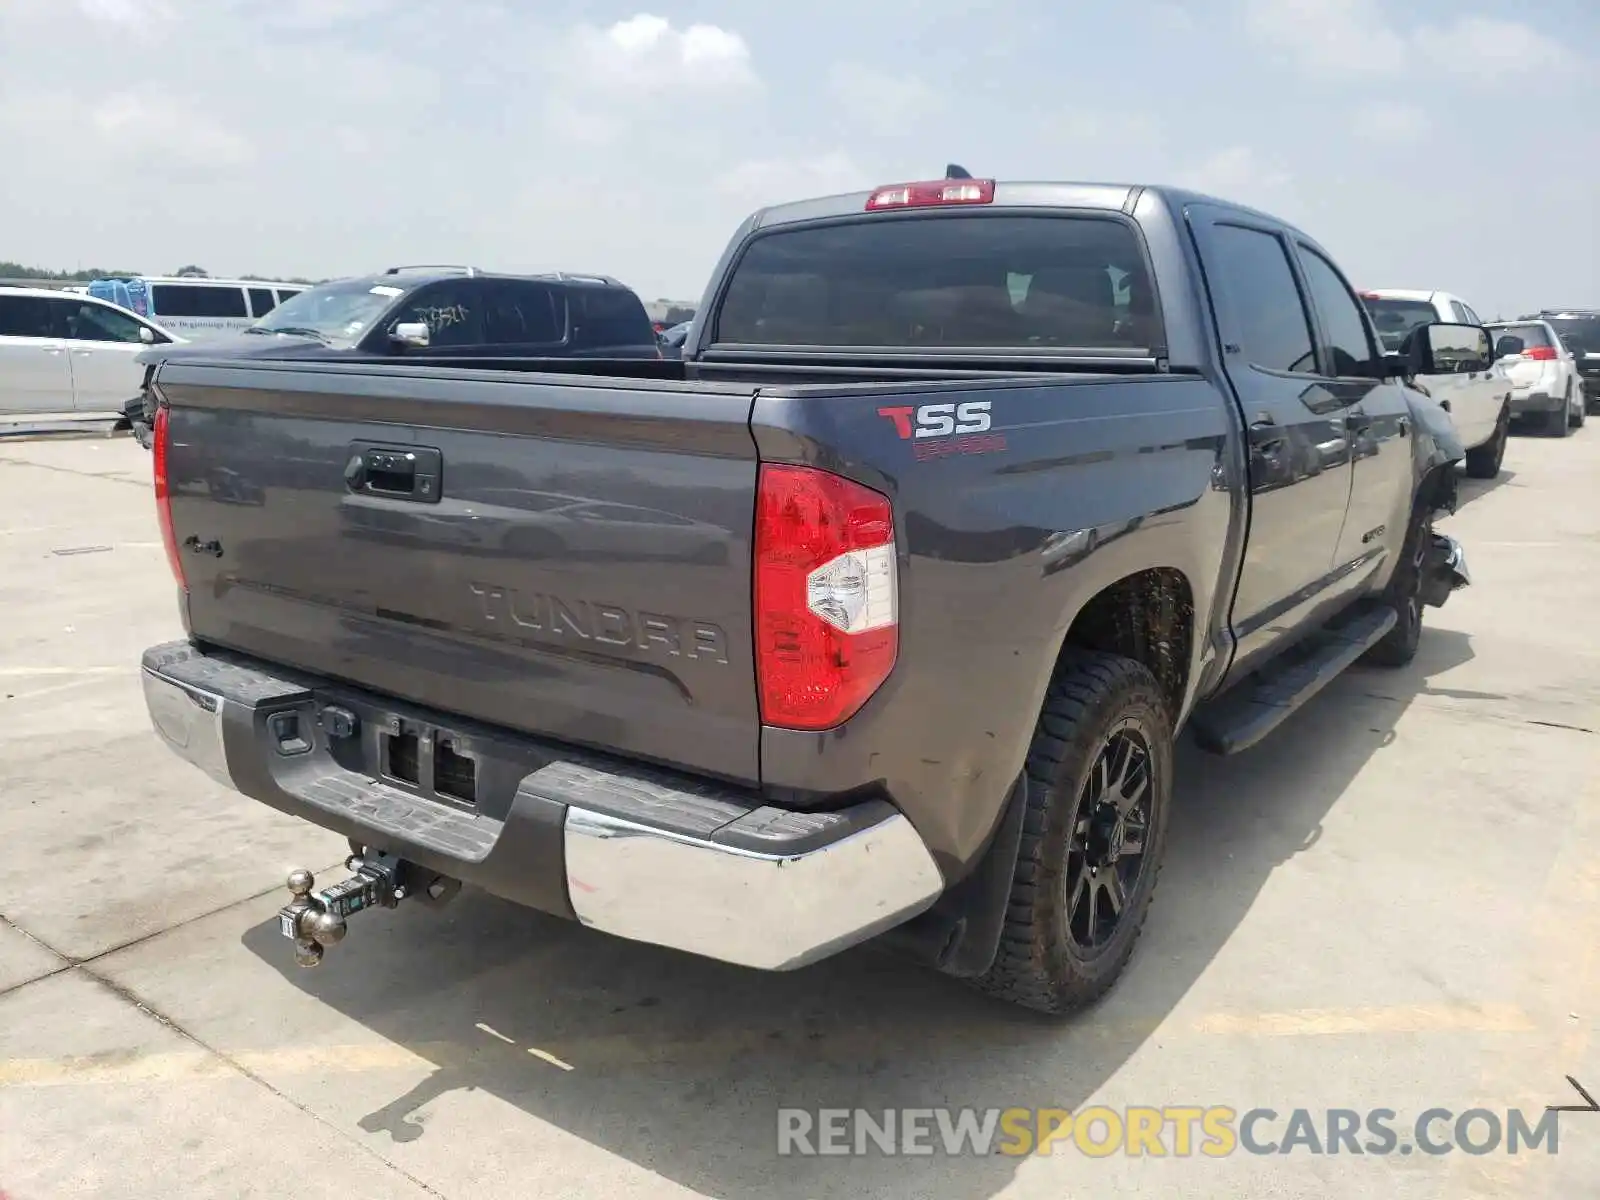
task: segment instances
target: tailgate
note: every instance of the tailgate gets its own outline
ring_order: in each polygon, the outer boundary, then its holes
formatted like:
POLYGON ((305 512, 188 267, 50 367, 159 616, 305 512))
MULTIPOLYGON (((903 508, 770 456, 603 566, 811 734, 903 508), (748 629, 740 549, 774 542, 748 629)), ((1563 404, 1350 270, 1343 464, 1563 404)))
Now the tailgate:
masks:
POLYGON ((758 462, 748 426, 750 387, 655 382, 622 388, 613 381, 463 370, 173 362, 160 369, 156 386, 170 405, 169 469, 174 527, 189 585, 188 614, 191 636, 450 713, 739 780, 756 781, 759 729, 751 630, 751 538, 758 462))

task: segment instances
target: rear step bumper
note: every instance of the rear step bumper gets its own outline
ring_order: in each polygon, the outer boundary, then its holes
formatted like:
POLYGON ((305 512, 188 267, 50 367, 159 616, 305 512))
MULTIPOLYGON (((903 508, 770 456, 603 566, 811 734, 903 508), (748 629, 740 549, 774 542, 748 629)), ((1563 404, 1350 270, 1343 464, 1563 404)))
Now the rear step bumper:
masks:
POLYGON ((177 642, 151 648, 143 655, 143 688, 153 727, 174 751, 215 780, 264 804, 512 901, 579 921, 604 932, 758 969, 792 970, 868 939, 927 909, 943 890, 942 874, 910 822, 887 802, 873 800, 829 813, 794 813, 765 805, 752 793, 450 720, 223 652, 177 642), (378 777, 380 735, 397 721, 443 735, 475 762, 479 804, 453 803, 378 777), (346 737, 324 714, 330 707, 357 718, 357 732, 346 737))

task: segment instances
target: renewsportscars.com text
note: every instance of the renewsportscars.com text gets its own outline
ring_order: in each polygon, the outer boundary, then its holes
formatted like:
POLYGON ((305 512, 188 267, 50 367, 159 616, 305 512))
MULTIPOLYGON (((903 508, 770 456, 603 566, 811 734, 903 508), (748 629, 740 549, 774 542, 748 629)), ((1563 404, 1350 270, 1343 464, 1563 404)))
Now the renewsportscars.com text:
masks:
POLYGON ((1044 1108, 779 1109, 778 1114, 778 1154, 786 1156, 972 1156, 1077 1153, 1092 1157, 1127 1156, 1224 1158, 1242 1152, 1253 1155, 1410 1155, 1558 1153, 1560 1113, 1540 1110, 1531 1118, 1520 1110, 1430 1108, 1408 1119, 1389 1109, 1237 1109, 1219 1106, 1135 1106, 1121 1110, 1096 1105, 1078 1111, 1044 1108))

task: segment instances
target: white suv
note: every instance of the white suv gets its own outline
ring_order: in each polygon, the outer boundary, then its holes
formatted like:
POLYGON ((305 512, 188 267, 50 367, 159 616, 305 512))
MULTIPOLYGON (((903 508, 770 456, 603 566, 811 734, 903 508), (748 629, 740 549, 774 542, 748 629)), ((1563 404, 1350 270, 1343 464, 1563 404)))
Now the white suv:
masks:
POLYGON ((1495 340, 1497 363, 1505 367, 1512 385, 1511 416, 1531 419, 1548 435, 1563 437, 1584 424, 1586 413, 1584 385, 1573 355, 1547 320, 1533 319, 1510 322, 1496 322, 1488 327, 1495 340))
POLYGON ((140 394, 145 369, 134 358, 149 346, 184 341, 159 326, 129 311, 89 296, 55 290, 0 287, 0 416, 87 413, 121 414, 124 404, 140 394))
MULTIPOLYGON (((1479 370, 1428 376, 1426 390, 1449 414, 1467 453, 1466 468, 1469 475, 1491 479, 1499 473, 1509 428, 1511 383, 1505 369, 1496 361, 1479 370)), ((1437 290, 1377 289, 1360 293, 1387 353, 1398 352, 1408 335, 1420 325, 1436 323, 1466 324, 1486 329, 1486 324, 1462 298, 1437 290)))

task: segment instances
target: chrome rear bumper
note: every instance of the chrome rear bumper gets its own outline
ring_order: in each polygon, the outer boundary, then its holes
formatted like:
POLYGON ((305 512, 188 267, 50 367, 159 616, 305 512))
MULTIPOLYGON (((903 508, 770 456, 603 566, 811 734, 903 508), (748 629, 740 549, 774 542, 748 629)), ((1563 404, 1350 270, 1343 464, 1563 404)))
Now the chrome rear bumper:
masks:
MULTIPOLYGON (((153 648, 144 654, 143 689, 153 727, 172 750, 216 781, 249 797, 454 879, 615 935, 758 969, 788 970, 817 961, 901 923, 932 905, 944 888, 941 872, 908 819, 878 799, 826 813, 796 813, 762 804, 759 797, 718 783, 659 772, 502 732, 463 731, 445 716, 435 720, 478 756, 478 778, 504 778, 515 783, 468 806, 447 804, 371 772, 348 770, 335 761, 322 713, 331 704, 360 715, 361 737, 375 740, 392 713, 388 702, 182 642, 153 648)), ((406 720, 426 724, 433 716, 407 709, 406 720)), ((353 741, 341 747, 345 763, 357 752, 353 741)))

